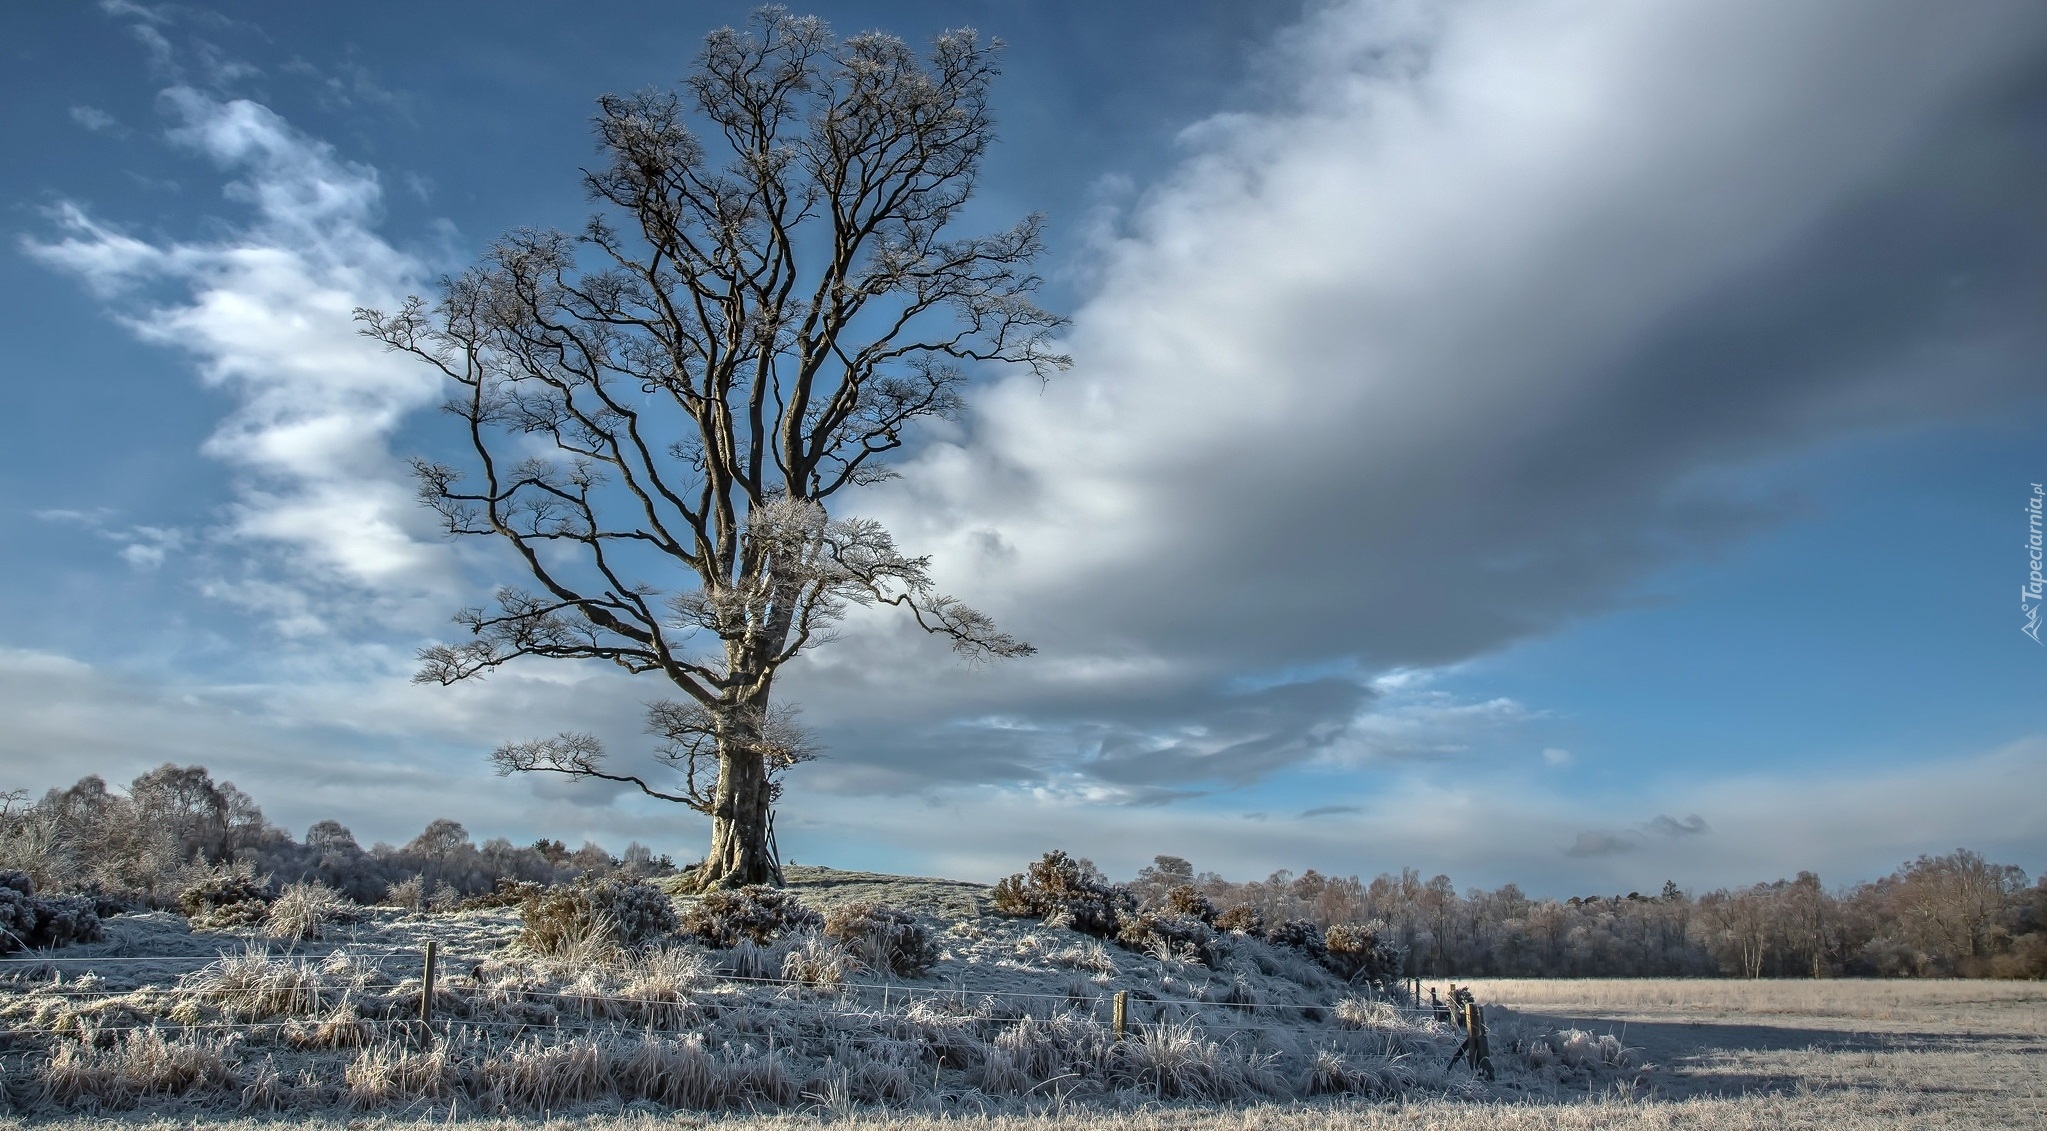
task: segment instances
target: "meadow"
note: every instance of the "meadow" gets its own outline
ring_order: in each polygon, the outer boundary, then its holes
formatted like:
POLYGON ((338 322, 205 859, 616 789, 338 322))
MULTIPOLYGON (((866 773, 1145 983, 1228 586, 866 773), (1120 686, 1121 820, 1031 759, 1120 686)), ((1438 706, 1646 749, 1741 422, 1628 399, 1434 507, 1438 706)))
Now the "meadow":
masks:
POLYGON ((0 1019, 7 1026, 6 1091, 18 1125, 271 1127, 277 1120, 353 1131, 456 1121, 475 1127, 789 1129, 819 1126, 1167 1131, 1490 1128, 2012 1128, 2047 1126, 2047 992, 2041 982, 1505 979, 1467 982, 1487 1011, 1496 1078, 1446 1064, 1461 1035, 1438 1017, 1341 981, 1282 947, 1232 934, 1204 955, 1110 947, 1065 925, 991 914, 982 886, 801 868, 791 890, 817 910, 886 902, 930 932, 929 968, 894 977, 809 931, 765 945, 675 945, 638 953, 596 947, 554 957, 522 952, 520 913, 490 908, 441 913, 375 907, 293 945, 193 926, 168 912, 115 916, 100 942, 0 960, 0 1019), (419 952, 429 938, 440 948, 439 1023, 428 1033, 409 1020, 420 994, 419 952), (1116 1041, 1108 1006, 1118 990, 1130 995, 1130 1035, 1116 1041))

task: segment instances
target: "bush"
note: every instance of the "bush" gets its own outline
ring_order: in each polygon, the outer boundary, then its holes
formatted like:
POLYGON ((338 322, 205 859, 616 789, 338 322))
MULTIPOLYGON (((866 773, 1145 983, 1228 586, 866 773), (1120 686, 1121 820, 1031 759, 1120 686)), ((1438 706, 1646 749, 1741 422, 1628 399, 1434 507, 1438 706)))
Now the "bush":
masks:
POLYGON ((202 868, 182 889, 178 898, 180 908, 196 929, 227 929, 258 926, 266 919, 270 905, 278 897, 271 891, 267 878, 258 878, 252 864, 244 862, 202 868))
POLYGON ((412 912, 418 912, 425 909, 427 902, 427 894, 423 876, 414 875, 402 881, 392 884, 387 888, 386 897, 387 902, 412 912))
POLYGON ((784 891, 760 885, 714 890, 702 896, 698 903, 684 912, 680 921, 681 932, 717 949, 728 949, 743 941, 763 946, 793 932, 821 927, 824 919, 784 891))
POLYGON ((1172 914, 1197 918, 1205 924, 1214 926, 1218 913, 1209 897, 1194 886, 1182 884, 1173 887, 1167 892, 1163 901, 1163 908, 1172 914))
POLYGON ((1361 980, 1374 984, 1390 983, 1400 977, 1403 957, 1398 948, 1383 938, 1384 925, 1376 922, 1367 925, 1339 924, 1330 926, 1323 936, 1324 954, 1321 961, 1336 975, 1351 981, 1361 980))
POLYGON ((101 922, 90 897, 37 897, 31 878, 23 871, 0 872, 0 953, 9 953, 26 948, 43 949, 99 940, 103 936, 101 922))
POLYGON ((999 914, 1012 917, 1035 917, 1097 937, 1110 938, 1117 936, 1122 915, 1136 912, 1136 899, 1127 888, 1105 882, 1094 871, 1061 851, 1055 850, 1029 866, 1028 872, 1015 874, 997 883, 992 895, 993 909, 999 914))
POLYGON ((1323 932, 1320 927, 1310 920, 1296 919, 1282 922, 1267 928, 1264 938, 1270 944, 1295 950, 1319 962, 1326 954, 1323 932))
POLYGON ((1256 937, 1263 936, 1265 932, 1264 915, 1252 906, 1247 904, 1233 907, 1215 916, 1213 923, 1218 931, 1238 932, 1256 937))
POLYGON ((1209 964, 1214 959, 1215 930, 1196 915, 1146 910, 1121 915, 1115 941, 1123 947, 1164 957, 1190 958, 1209 964))
POLYGON ((903 977, 922 976, 937 959, 938 950, 927 929, 905 912, 870 902, 855 902, 832 909, 824 918, 823 935, 842 945, 852 956, 870 969, 890 972, 903 977))
POLYGON ((623 948, 639 948, 675 932, 679 922, 667 895, 648 884, 612 877, 553 888, 536 888, 522 905, 523 930, 519 941, 528 951, 563 957, 596 943, 623 948))
POLYGON ((501 877, 496 883, 492 891, 462 899, 454 909, 460 911, 501 909, 523 907, 525 903, 538 897, 544 890, 544 885, 534 882, 501 877))

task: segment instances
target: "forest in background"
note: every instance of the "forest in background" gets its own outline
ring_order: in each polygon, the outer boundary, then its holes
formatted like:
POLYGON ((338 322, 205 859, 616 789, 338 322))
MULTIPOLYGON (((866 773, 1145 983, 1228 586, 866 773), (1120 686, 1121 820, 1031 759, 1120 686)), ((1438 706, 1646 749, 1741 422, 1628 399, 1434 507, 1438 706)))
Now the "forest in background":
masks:
MULTIPOLYGON (((1146 904, 1163 904, 1172 890, 1192 886, 1220 910, 1251 907, 1270 923, 1304 918, 1319 925, 1364 924, 1399 949, 1408 975, 1432 977, 1879 976, 2047 978, 2047 875, 2035 885, 2021 868, 1965 850, 1913 860, 1881 879, 1830 889, 1814 874, 1695 894, 1668 882, 1657 893, 1529 898, 1517 885, 1459 891, 1446 874, 1423 879, 1415 868, 1364 879, 1309 870, 1238 883, 1173 856, 1158 857, 1126 885, 1146 904)), ((116 791, 95 774, 34 800, 22 789, 0 795, 0 870, 24 872, 39 892, 88 894, 104 913, 174 907, 192 879, 226 864, 248 865, 272 885, 314 881, 360 904, 398 903, 441 911, 512 881, 552 885, 605 875, 652 877, 675 873, 674 862, 635 842, 617 856, 589 841, 575 849, 547 839, 521 846, 499 837, 477 844, 455 820, 436 819, 407 844, 361 846, 340 822, 322 819, 299 840, 265 819, 255 799, 197 766, 163 765, 116 791)))

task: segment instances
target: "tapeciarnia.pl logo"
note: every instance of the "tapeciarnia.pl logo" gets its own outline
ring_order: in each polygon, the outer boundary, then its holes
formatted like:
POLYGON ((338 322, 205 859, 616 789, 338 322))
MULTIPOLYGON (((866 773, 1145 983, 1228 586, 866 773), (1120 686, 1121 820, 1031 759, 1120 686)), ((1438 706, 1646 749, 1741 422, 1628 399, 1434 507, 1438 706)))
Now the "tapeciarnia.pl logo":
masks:
POLYGON ((2041 644, 2042 601, 2047 595, 2047 579, 2043 579, 2043 484, 2034 483, 2026 505, 2029 524, 2029 535, 2027 543, 2030 565, 2028 580, 2022 588, 2021 610, 2023 619, 2021 632, 2041 644))

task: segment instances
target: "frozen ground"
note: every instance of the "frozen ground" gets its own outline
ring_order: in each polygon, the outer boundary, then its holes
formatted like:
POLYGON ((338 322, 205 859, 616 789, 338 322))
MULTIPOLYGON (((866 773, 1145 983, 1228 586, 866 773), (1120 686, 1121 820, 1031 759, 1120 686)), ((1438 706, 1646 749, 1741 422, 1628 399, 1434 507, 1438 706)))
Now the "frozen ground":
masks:
POLYGON ((7 1096, 18 1117, 59 1123, 117 1111, 126 1123, 294 1119, 354 1128, 429 1119, 555 1121, 584 1128, 759 1123, 764 1131, 825 1119, 907 1125, 953 1117, 1092 1128, 1319 1127, 2042 1127, 2043 996, 2003 987, 1828 983, 1771 993, 1738 983, 1477 983, 1491 1010, 1496 1081, 1445 1065, 1460 1034, 1343 985, 1295 953, 1235 937, 1210 965, 1122 950, 1062 928, 989 915, 980 885, 795 867, 791 887, 810 905, 878 900, 916 913, 943 947, 928 976, 906 980, 855 969, 812 938, 718 952, 681 944, 652 955, 562 962, 519 954, 515 911, 417 915, 383 908, 297 948, 191 929, 174 914, 116 917, 103 944, 0 961, 0 1006, 7 1096), (435 1031, 417 1026, 420 952, 432 938, 443 954, 435 1031), (1130 1039, 1112 1040, 1108 1001, 1120 989, 1132 998, 1130 1039))

